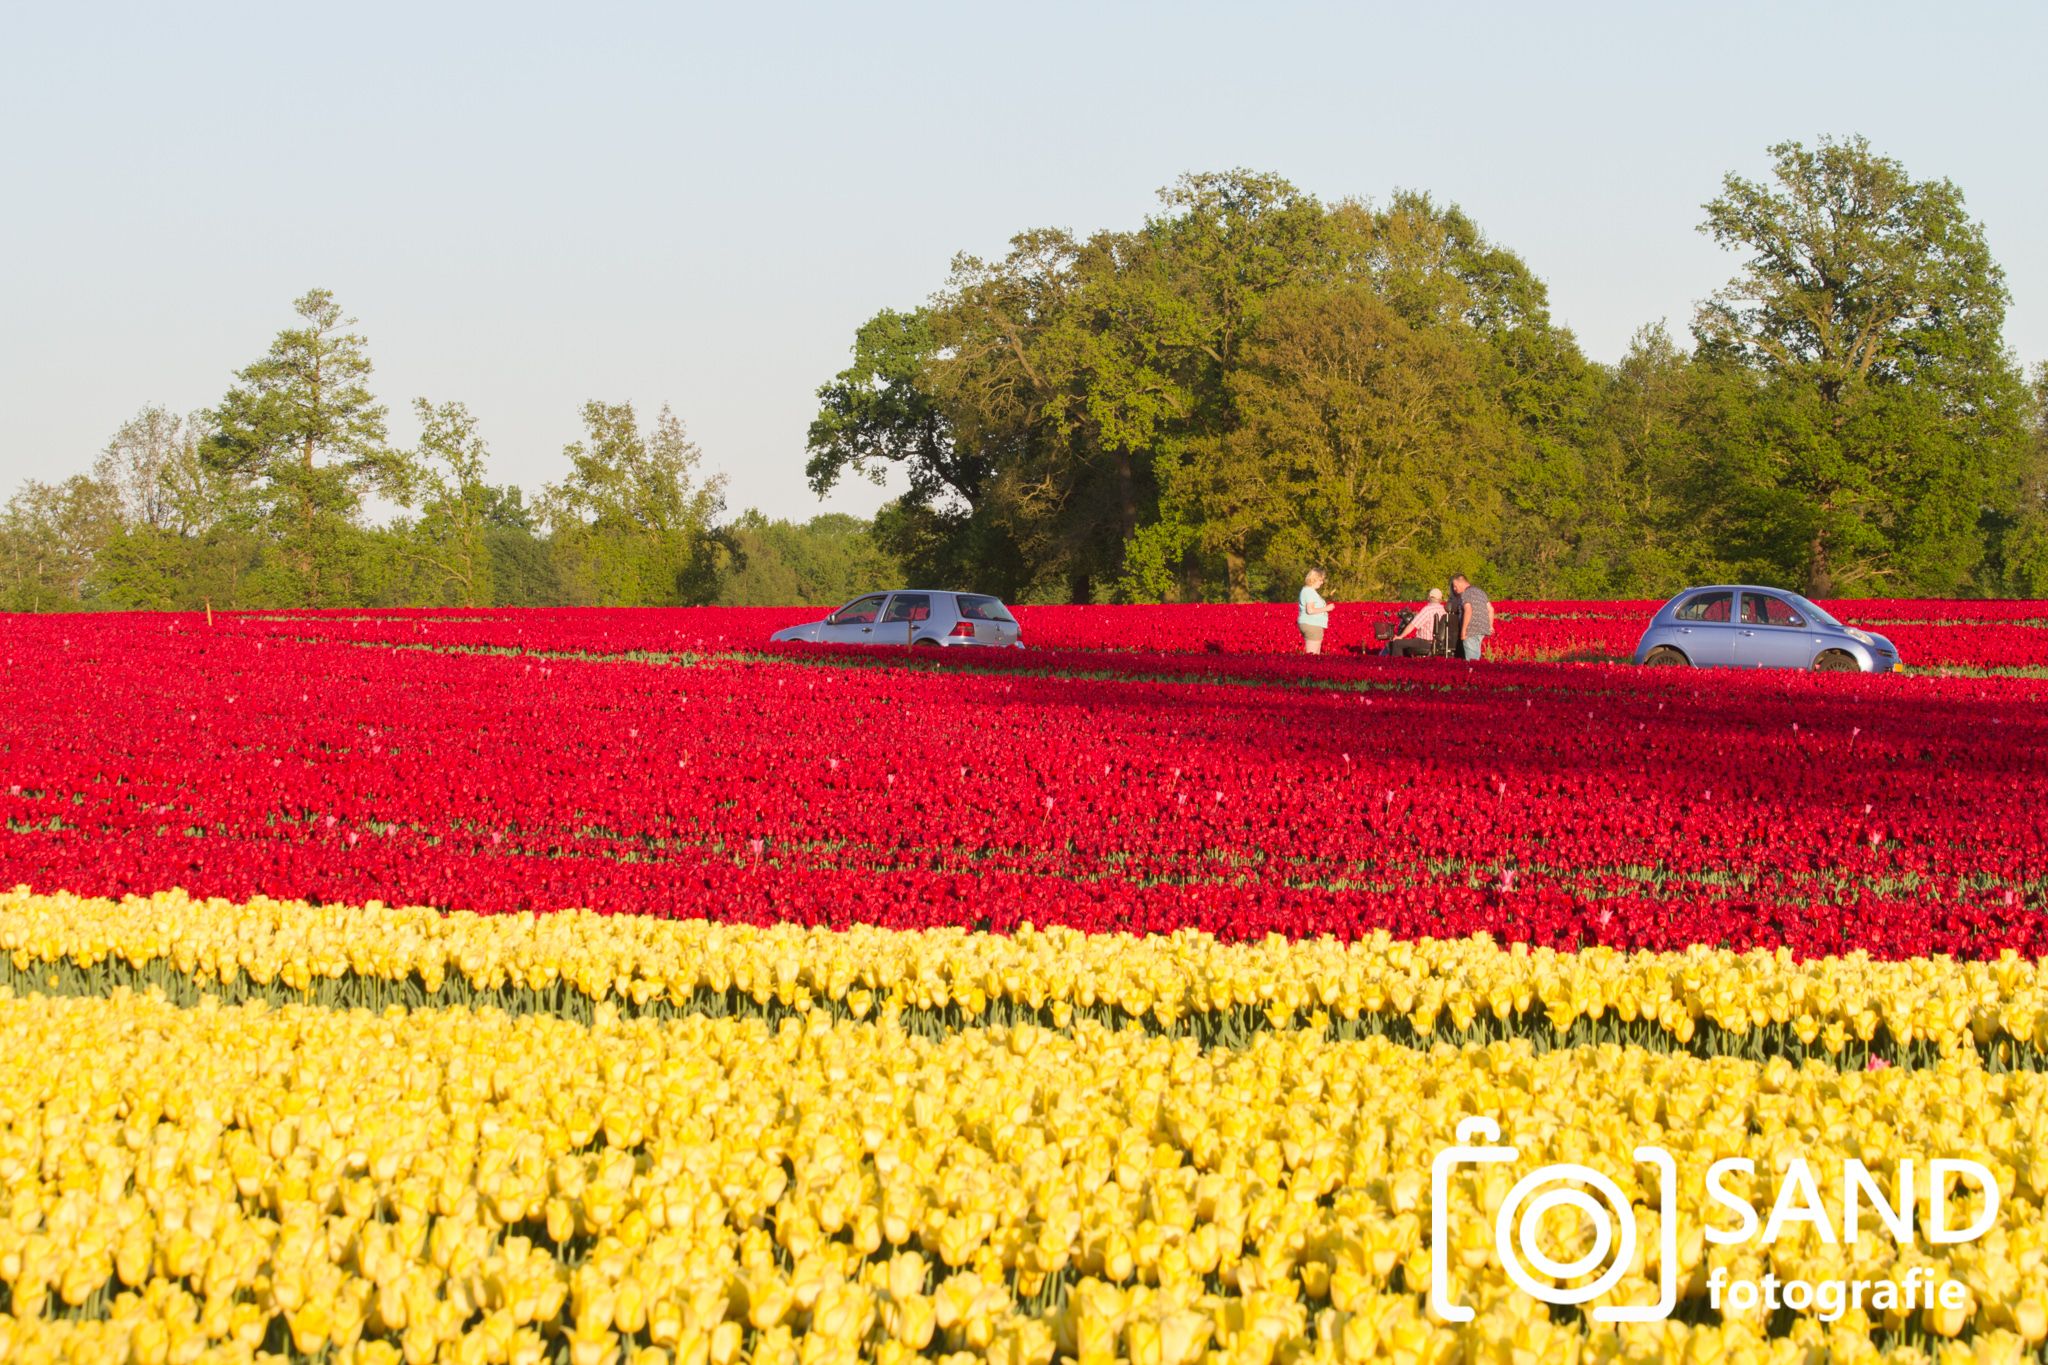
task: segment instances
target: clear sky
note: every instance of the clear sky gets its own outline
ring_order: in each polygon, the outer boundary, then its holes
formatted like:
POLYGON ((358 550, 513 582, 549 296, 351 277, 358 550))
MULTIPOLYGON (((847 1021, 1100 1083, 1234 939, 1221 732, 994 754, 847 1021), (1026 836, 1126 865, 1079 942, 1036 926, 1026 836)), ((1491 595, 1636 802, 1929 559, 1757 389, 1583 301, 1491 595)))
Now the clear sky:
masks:
MULTIPOLYGON (((739 506, 802 517, 819 508, 801 474, 814 389, 844 365, 855 325, 882 306, 912 306, 939 286, 955 251, 994 254, 1021 228, 1134 226, 1180 172, 1241 166, 1278 172, 1326 200, 1421 188, 1458 203, 1548 282, 1554 311, 1596 359, 1616 358, 1637 326, 1665 318, 1681 337, 1693 308, 1734 266, 1694 229, 1725 171, 1765 175, 1772 141, 1861 132, 1917 176, 1955 179, 2011 278, 2008 341, 2024 361, 2048 358, 2048 178, 2042 174, 2048 7, 2038 4, 1257 4, 603 5, 59 5, 0 0, 0 489, 84 470, 116 426, 145 403, 203 407, 290 321, 289 301, 314 284, 332 289, 367 334, 395 436, 409 441, 412 397, 467 400, 495 453, 494 476, 535 488, 556 476, 585 398, 673 404, 739 506)), ((865 513, 882 495, 859 485, 829 505, 865 513)))

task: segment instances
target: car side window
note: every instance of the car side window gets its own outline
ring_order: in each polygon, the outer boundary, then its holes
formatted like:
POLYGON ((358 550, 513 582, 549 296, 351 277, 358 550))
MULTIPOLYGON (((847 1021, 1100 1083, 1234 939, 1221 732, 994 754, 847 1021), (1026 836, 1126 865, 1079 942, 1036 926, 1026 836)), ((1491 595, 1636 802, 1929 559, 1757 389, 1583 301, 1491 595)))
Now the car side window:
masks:
POLYGON ((1762 608, 1762 599, 1757 593, 1743 593, 1740 616, 1741 625, 1757 625, 1764 624, 1762 608))
POLYGON ((834 614, 835 621, 841 624, 872 624, 885 599, 882 595, 876 594, 858 599, 844 607, 834 614))
POLYGON ((1749 606, 1752 601, 1757 604, 1759 616, 1758 623, 1778 627, 1803 628, 1806 624, 1804 618, 1788 603, 1779 598, 1760 594, 1744 594, 1744 617, 1747 622, 1750 616, 1749 606))
POLYGON ((1728 623, 1731 618, 1734 594, 1730 592, 1702 592, 1694 595, 1681 603, 1674 615, 1677 620, 1695 622, 1728 623))
POLYGON ((968 620, 1004 623, 1013 620, 998 599, 976 595, 957 595, 956 601, 961 617, 968 620))
POLYGON ((888 608, 883 617, 884 622, 907 622, 928 620, 930 616, 930 600, 928 595, 899 593, 890 599, 888 608))

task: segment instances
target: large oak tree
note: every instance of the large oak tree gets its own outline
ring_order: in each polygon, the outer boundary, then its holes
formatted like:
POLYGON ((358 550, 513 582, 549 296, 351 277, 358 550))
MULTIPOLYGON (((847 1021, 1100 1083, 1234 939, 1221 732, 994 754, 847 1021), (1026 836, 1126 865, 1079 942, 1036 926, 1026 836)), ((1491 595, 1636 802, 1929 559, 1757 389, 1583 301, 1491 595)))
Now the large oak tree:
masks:
POLYGON ((1729 491, 1758 522, 1758 534, 1797 549, 1779 552, 1812 593, 1952 593, 1965 589, 1984 552, 1987 524, 2011 501, 2024 442, 2024 385, 2001 340, 2008 290, 1979 225, 1967 216, 1961 191, 1949 180, 1914 180, 1897 161, 1875 154, 1863 138, 1776 145, 1768 183, 1731 174, 1707 209, 1702 231, 1745 258, 1736 277, 1698 308, 1694 328, 1703 361, 1738 366, 1754 377, 1756 421, 1727 462, 1729 491))

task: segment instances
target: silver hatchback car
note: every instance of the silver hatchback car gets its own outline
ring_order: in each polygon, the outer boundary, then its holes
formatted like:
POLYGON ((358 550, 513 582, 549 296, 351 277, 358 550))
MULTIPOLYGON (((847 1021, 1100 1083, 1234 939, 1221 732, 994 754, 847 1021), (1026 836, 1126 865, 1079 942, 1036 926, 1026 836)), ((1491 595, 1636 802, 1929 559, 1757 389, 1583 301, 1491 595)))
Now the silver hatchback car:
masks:
POLYGON ((837 644, 952 646, 1021 646, 1021 628, 1003 603, 993 596, 924 589, 874 593, 859 597, 816 622, 789 627, 774 633, 770 641, 837 644))
POLYGON ((1656 613, 1632 656, 1637 664, 1702 667, 1772 668, 1884 673, 1904 670, 1896 648, 1887 638, 1844 625, 1808 599, 1786 590, 1745 585, 1716 585, 1691 588, 1675 596, 1656 613))

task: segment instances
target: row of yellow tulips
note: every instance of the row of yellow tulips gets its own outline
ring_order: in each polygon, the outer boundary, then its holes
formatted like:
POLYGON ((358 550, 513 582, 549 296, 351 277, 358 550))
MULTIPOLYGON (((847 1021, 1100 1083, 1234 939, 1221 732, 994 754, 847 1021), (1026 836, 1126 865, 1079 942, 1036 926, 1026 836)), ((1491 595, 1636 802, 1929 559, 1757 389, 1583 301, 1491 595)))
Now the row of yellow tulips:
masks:
POLYGON ((1411 1041, 1521 1036, 1572 1043, 1605 1041, 1700 1049, 1701 1036, 1743 1056, 1809 1049, 1859 1061, 1873 1039, 1899 1060, 1981 1047, 2002 1064, 2038 1067, 2048 1046, 2048 974, 2033 960, 1880 962, 1859 955, 1798 963, 1781 953, 1696 949, 1680 953, 1564 952, 1501 946, 1487 939, 1225 942, 1196 933, 1140 938, 1051 930, 996 936, 946 930, 764 928, 577 913, 484 916, 410 908, 196 900, 175 892, 118 901, 16 891, 0 894, 0 957, 31 978, 74 990, 182 982, 299 993, 345 1004, 455 1002, 580 1009, 610 998, 636 1007, 798 1009, 822 1006, 845 1018, 879 1017, 894 1011, 972 1021, 1068 1023, 1078 1017, 1239 1042, 1251 1030, 1334 1021, 1339 1037, 1392 1028, 1411 1041))
MULTIPOLYGON (((458 1007, 377 1012, 255 1003, 184 1008, 121 990, 108 999, 0 996, 0 1360, 184 1365, 275 1350, 352 1361, 614 1365, 847 1365, 861 1359, 1218 1365, 1365 1360, 1467 1361, 2017 1359, 2048 1340, 2048 1075, 1988 1072, 1973 1055, 1868 1072, 1597 1046, 1538 1052, 1524 1041, 1432 1050, 1278 1030, 1228 1049, 1131 1030, 987 1027, 926 1039, 877 1021, 626 1018, 607 1004, 592 1023, 458 1007), (1451 1290, 1477 1317, 1457 1327, 1430 1313, 1432 1161, 1471 1116, 1494 1118, 1520 1162, 1581 1161, 1611 1174, 1645 1228, 1612 1299, 1647 1303, 1668 1274, 1682 1304, 1677 1320, 1612 1327, 1554 1317, 1505 1278, 1487 1240, 1511 1170, 1461 1166, 1445 1196, 1451 1290), (1905 1161, 1979 1161, 2000 1187, 1990 1231, 1967 1244, 1933 1245, 1927 1186, 1911 1201, 1923 1232, 1899 1246, 1865 1212, 1853 1247, 1796 1223, 1772 1244, 1717 1245, 1703 1231, 1730 1220, 1701 1196, 1709 1163, 1733 1155, 1755 1160, 1753 1194, 1794 1156, 1810 1160, 1831 1221, 1852 1155, 1889 1191, 1905 1161), (1958 1286, 1954 1303, 1773 1323, 1767 1310, 1699 1312, 1714 1277, 1892 1278, 1916 1272, 1958 1286), (1674 1154, 1678 1235, 1662 1248, 1656 1182, 1632 1158, 1640 1143, 1674 1154)), ((1542 1232, 1553 1257, 1585 1247, 1591 1225, 1575 1221, 1542 1232)), ((1988 1197, 1958 1184, 1948 1222, 1970 1222, 1988 1197)))

